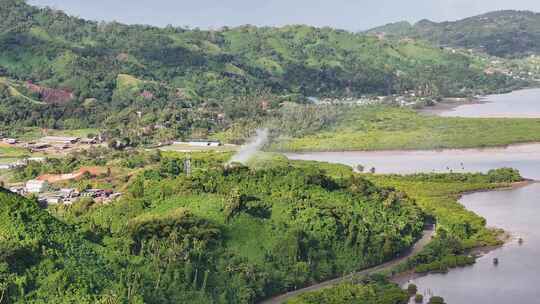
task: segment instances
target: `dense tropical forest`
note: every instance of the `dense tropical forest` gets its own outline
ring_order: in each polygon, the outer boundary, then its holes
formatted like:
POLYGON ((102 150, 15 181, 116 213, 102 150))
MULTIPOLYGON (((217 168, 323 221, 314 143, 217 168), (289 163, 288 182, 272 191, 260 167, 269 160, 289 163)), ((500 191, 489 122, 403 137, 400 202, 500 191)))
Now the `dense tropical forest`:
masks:
POLYGON ((22 0, 2 0, 0 11, 0 123, 7 132, 13 132, 9 126, 57 129, 100 128, 109 132, 111 137, 138 140, 145 135, 160 140, 189 136, 204 137, 245 121, 266 121, 268 116, 281 117, 280 106, 287 102, 304 104, 308 97, 358 97, 362 95, 389 95, 411 91, 433 98, 448 96, 465 96, 497 91, 526 84, 503 74, 485 74, 486 62, 468 54, 451 52, 422 42, 381 40, 373 36, 332 29, 303 26, 287 26, 280 28, 246 26, 209 31, 172 27, 160 28, 149 26, 87 21, 67 15, 61 11, 30 6, 22 0))
MULTIPOLYGON (((253 303, 271 296, 388 261, 408 249, 420 236, 426 222, 438 222, 437 236, 424 251, 393 270, 397 272, 412 269, 417 272, 440 271, 474 262, 464 250, 477 246, 498 244, 497 232, 485 228, 485 220, 466 210, 456 202, 456 194, 466 191, 499 187, 522 179, 516 171, 509 169, 494 170, 486 174, 426 174, 408 177, 355 174, 346 166, 292 161, 276 156, 254 161, 249 168, 241 165, 223 165, 230 156, 222 153, 201 153, 192 155, 193 171, 191 175, 184 174, 183 161, 187 155, 174 153, 132 152, 131 156, 115 154, 106 156, 108 164, 123 160, 122 167, 135 169, 136 174, 125 181, 125 195, 114 204, 104 205, 82 200, 72 205, 59 205, 43 209, 36 201, 5 191, 0 192, 1 239, 0 294, 6 303, 253 303)), ((387 282, 384 276, 364 278, 351 292, 359 298, 388 300, 379 303, 403 303, 404 295, 396 286, 387 282)), ((62 168, 60 163, 53 161, 42 166, 62 168)), ((339 299, 341 292, 323 294, 339 299)), ((89 164, 93 156, 73 167, 89 164)), ((311 303, 309 294, 304 300, 295 303, 311 303)))
POLYGON ((53 303, 130 303, 250 303, 268 296, 385 261, 411 246, 422 230, 424 223, 421 209, 402 192, 377 186, 361 177, 351 175, 335 178, 313 165, 297 167, 280 165, 256 170, 240 166, 222 167, 222 156, 194 159, 194 172, 190 177, 182 173, 181 157, 160 156, 152 159, 157 166, 145 167, 138 177, 130 180, 125 198, 110 206, 93 206, 86 200, 69 207, 61 206, 49 212, 40 208, 36 202, 4 191, 1 195, 2 295, 10 303, 44 302, 53 303))
POLYGON ((493 12, 456 21, 439 23, 425 20, 412 24, 408 22, 398 22, 375 28, 368 31, 370 33, 384 33, 391 37, 400 38, 409 38, 422 39, 443 46, 449 46, 479 50, 495 56, 506 57, 519 57, 538 54, 540 50, 540 14, 528 11, 518 11, 509 10, 493 12))

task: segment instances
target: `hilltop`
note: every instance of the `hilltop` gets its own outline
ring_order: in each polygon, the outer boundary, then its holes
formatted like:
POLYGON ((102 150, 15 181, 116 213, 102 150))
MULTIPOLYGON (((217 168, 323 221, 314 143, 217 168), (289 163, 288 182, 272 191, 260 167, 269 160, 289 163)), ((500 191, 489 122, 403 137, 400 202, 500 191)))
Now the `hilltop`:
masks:
POLYGON ((422 20, 413 25, 408 22, 394 23, 372 29, 366 32, 372 34, 377 33, 396 38, 407 38, 422 39, 441 46, 448 46, 481 50, 491 55, 503 57, 520 57, 540 53, 540 14, 529 11, 522 11, 506 10, 492 12, 456 21, 439 23, 426 20, 422 20))

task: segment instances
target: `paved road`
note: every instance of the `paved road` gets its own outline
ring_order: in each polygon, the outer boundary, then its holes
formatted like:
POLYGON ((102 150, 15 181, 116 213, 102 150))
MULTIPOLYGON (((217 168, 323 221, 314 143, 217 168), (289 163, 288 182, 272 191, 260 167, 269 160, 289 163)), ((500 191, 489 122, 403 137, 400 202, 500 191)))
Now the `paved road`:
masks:
POLYGON ((434 229, 431 227, 424 230, 422 238, 416 242, 414 246, 406 253, 400 257, 380 265, 366 269, 334 279, 326 281, 301 289, 289 292, 261 302, 259 304, 280 304, 291 298, 304 293, 315 291, 334 286, 340 283, 351 280, 358 276, 363 276, 388 269, 400 263, 410 257, 420 252, 430 241, 434 234, 434 229))

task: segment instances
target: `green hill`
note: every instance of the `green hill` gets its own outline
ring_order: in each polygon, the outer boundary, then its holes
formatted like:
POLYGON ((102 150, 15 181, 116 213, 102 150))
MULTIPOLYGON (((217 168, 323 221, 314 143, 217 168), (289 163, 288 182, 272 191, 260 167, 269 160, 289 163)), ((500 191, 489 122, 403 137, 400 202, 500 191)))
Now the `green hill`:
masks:
POLYGON ((438 23, 427 20, 423 20, 413 25, 407 22, 402 22, 390 24, 369 30, 368 33, 384 33, 390 37, 422 39, 443 46, 449 46, 474 49, 484 51, 491 55, 503 57, 519 57, 540 53, 540 14, 528 11, 509 11, 497 11, 452 22, 444 22, 438 23))
MULTIPOLYGON (((222 129, 225 125, 216 123, 218 114, 225 113, 229 124, 245 106, 234 106, 239 96, 270 95, 273 99, 303 102, 307 96, 334 97, 369 95, 382 95, 417 90, 436 96, 444 96, 490 92, 517 84, 513 80, 501 75, 488 75, 484 73, 485 63, 466 54, 456 54, 420 42, 380 40, 372 36, 327 28, 317 28, 306 26, 287 26, 279 28, 246 26, 209 31, 171 27, 161 28, 149 26, 89 21, 67 15, 61 11, 31 6, 20 0, 3 0, 0 9, 0 75, 22 82, 30 81, 37 101, 46 102, 49 106, 35 105, 20 107, 10 106, 7 112, 17 112, 18 116, 3 120, 25 126, 38 126, 52 128, 70 128, 107 127, 113 129, 123 129, 127 122, 135 122, 134 112, 142 112, 144 125, 166 124, 179 135, 189 136, 193 131, 222 129), (127 76, 140 82, 128 90, 119 90, 127 76), (86 100, 95 100, 90 107, 86 100)), ((126 136, 134 127, 130 126, 117 132, 126 136)))
POLYGON ((3 299, 10 303, 26 303, 30 302, 51 303, 95 303, 99 296, 114 285, 114 277, 109 263, 102 253, 100 247, 88 241, 71 226, 64 224, 53 217, 34 202, 3 190, 0 190, 0 287, 3 299))
POLYGON ((219 159, 194 159, 194 173, 189 177, 178 173, 180 158, 163 158, 159 166, 147 169, 132 180, 122 200, 110 205, 92 205, 83 200, 71 206, 61 206, 50 210, 55 217, 32 201, 2 190, 0 196, 0 289, 8 303, 252 303, 275 294, 389 260, 410 247, 421 234, 423 227, 423 214, 413 201, 401 192, 388 188, 380 188, 358 175, 336 179, 313 165, 305 164, 298 168, 285 164, 257 170, 242 167, 226 168, 219 166, 219 159))

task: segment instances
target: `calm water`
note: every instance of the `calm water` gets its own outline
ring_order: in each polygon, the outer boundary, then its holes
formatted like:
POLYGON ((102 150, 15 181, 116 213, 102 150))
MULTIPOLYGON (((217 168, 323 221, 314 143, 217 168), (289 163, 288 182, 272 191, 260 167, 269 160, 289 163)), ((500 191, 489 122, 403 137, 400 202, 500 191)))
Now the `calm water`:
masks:
POLYGON ((501 191, 478 193, 464 196, 461 203, 469 209, 485 217, 489 225, 505 229, 512 234, 513 239, 503 247, 489 253, 478 259, 476 264, 470 267, 452 270, 446 274, 434 274, 419 278, 411 281, 419 286, 419 291, 429 298, 430 294, 443 296, 448 304, 475 303, 490 304, 527 303, 540 303, 540 290, 539 286, 540 278, 540 220, 540 184, 534 184, 529 186, 509 191, 501 191), (499 258, 498 266, 493 265, 493 258, 499 258), (519 245, 518 238, 523 238, 523 243, 519 245))
POLYGON ((506 167, 512 167, 520 170, 524 177, 540 180, 540 144, 530 144, 512 146, 505 148, 474 149, 430 151, 394 151, 372 152, 326 152, 291 154, 286 154, 290 159, 307 160, 312 160, 344 164, 355 167, 359 164, 363 165, 367 170, 374 167, 377 173, 391 173, 408 174, 422 172, 485 172, 491 169, 506 167))
MULTIPOLYGON (((461 203, 470 210, 486 218, 488 225, 504 229, 512 235, 512 240, 504 246, 489 253, 478 259, 476 264, 472 266, 453 270, 446 274, 433 274, 411 280, 419 287, 419 292, 424 294, 426 299, 431 295, 440 295, 450 304, 465 304, 474 303, 485 304, 540 303, 540 182, 525 187, 506 191, 496 191, 470 194, 463 197, 461 203), (499 265, 493 265, 494 257, 499 258, 499 265), (520 245, 517 238, 521 238, 525 241, 520 245)), ((332 152, 293 154, 286 155, 292 159, 313 160, 344 164, 354 166, 361 164, 368 170, 373 166, 378 173, 392 173, 407 174, 419 172, 485 172, 490 169, 505 167, 511 167, 519 169, 524 177, 540 180, 540 143, 503 148, 425 151, 342 152, 336 153, 332 152)), ((472 105, 466 105, 438 114, 444 116, 485 117, 492 116, 505 117, 540 117, 540 89, 531 89, 486 98, 491 102, 472 105)))
POLYGON ((442 116, 463 117, 531 117, 540 118, 540 89, 528 89, 513 92, 508 94, 496 95, 488 96, 482 99, 484 103, 464 105, 459 106, 453 109, 438 114, 442 116))

